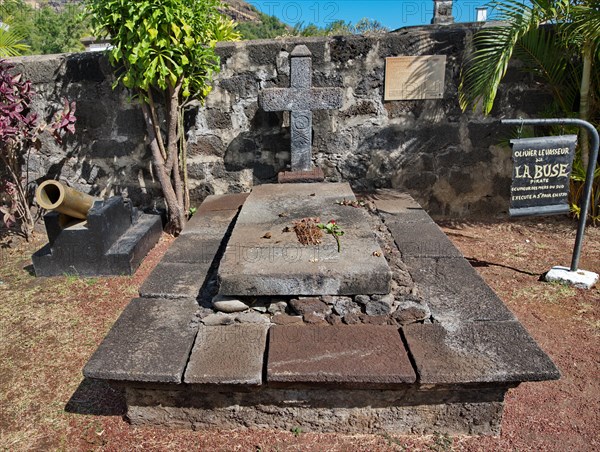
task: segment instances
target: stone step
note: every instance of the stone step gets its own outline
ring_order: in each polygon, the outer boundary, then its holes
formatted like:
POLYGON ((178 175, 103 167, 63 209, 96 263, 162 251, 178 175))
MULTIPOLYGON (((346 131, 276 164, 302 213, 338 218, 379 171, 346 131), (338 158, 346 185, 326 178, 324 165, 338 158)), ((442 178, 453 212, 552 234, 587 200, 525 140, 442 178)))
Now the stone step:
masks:
POLYGON ((198 303, 193 299, 170 300, 137 298, 130 302, 84 368, 83 375, 89 378, 123 382, 181 383, 183 374, 198 328, 195 316, 198 310, 198 303))
POLYGON ((268 325, 250 324, 238 324, 223 326, 201 326, 199 330, 184 378, 185 383, 194 384, 237 385, 262 385, 263 363, 268 325))
POLYGON ((311 326, 277 325, 270 328, 267 370, 267 383, 272 384, 286 384, 319 385, 328 384, 358 387, 362 388, 414 383, 416 377, 397 328, 392 326, 357 325, 323 326, 311 326))
POLYGON ((139 266, 144 258, 157 242, 162 232, 162 221, 159 215, 155 215, 141 214, 138 218, 136 223, 123 234, 111 247, 107 253, 107 258, 115 272, 122 274, 133 274, 139 266))

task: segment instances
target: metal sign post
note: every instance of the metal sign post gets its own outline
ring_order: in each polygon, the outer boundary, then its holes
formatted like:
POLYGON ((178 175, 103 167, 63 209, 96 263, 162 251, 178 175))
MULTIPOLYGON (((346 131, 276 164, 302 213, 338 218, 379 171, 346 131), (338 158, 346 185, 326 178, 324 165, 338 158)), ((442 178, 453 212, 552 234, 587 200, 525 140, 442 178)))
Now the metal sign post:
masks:
POLYGON ((564 269, 574 275, 567 275, 570 279, 557 278, 562 281, 568 282, 580 287, 584 287, 588 288, 594 285, 598 278, 597 274, 590 272, 586 272, 578 269, 587 218, 591 197, 594 176, 600 144, 600 137, 595 127, 588 122, 580 119, 564 118, 559 119, 507 119, 501 120, 501 124, 508 125, 537 125, 541 126, 560 125, 574 125, 585 129, 589 132, 591 142, 589 164, 587 170, 582 203, 579 222, 575 244, 570 269, 563 267, 555 267, 549 274, 556 269, 564 269), (579 277, 586 276, 586 274, 590 274, 591 285, 579 282, 579 277), (578 279, 574 283, 573 279, 578 279))

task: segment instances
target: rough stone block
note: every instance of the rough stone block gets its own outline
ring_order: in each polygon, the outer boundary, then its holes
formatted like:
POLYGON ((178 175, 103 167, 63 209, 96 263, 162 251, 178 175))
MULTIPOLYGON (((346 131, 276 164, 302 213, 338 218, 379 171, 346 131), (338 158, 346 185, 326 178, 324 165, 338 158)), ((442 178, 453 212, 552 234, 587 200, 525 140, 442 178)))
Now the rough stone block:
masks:
POLYGON ((308 326, 276 325, 270 329, 267 371, 267 382, 272 383, 291 383, 353 385, 379 385, 413 383, 416 378, 398 331, 395 327, 363 325, 357 326, 308 326))
POLYGON ((216 211, 226 211, 231 210, 238 211, 241 206, 242 206, 249 195, 249 193, 234 193, 236 194, 215 195, 211 195, 206 198, 198 209, 196 213, 202 213, 216 211))
POLYGON ((442 323, 449 323, 479 321, 508 321, 515 320, 514 316, 495 293, 463 257, 438 259, 428 258, 408 258, 404 260, 423 300, 427 303, 435 320, 442 323))
POLYGON ((128 305, 84 368, 83 372, 86 377, 115 381, 180 383, 197 330, 195 315, 198 309, 198 303, 192 299, 173 300, 153 299, 134 299, 128 305))
POLYGON ((408 258, 434 258, 463 257, 461 253, 447 237, 444 233, 432 220, 416 222, 404 222, 396 218, 401 218, 406 214, 401 214, 385 220, 386 225, 389 229, 402 255, 403 259, 408 258))
POLYGON ((211 263, 199 263, 195 264, 185 263, 177 263, 161 262, 155 268, 142 285, 139 291, 141 297, 154 298, 167 298, 171 299, 180 298, 196 298, 206 279, 211 263))
POLYGON ((266 344, 268 325, 251 323, 237 325, 221 326, 206 326, 200 327, 185 375, 185 382, 193 384, 215 384, 222 385, 227 384, 258 385, 262 384, 263 357, 266 344))
POLYGON ((508 387, 487 388, 476 385, 466 388, 455 388, 446 391, 425 389, 416 389, 415 385, 391 390, 322 388, 272 388, 264 385, 251 391, 239 386, 237 391, 215 391, 213 387, 202 388, 195 385, 187 385, 180 390, 168 390, 134 387, 126 387, 127 417, 133 425, 147 425, 186 428, 198 431, 212 428, 238 430, 243 429, 275 429, 279 431, 289 431, 298 427, 304 432, 320 432, 354 434, 405 434, 412 435, 434 434, 500 435, 504 395, 508 387))
POLYGON ((325 178, 322 168, 315 168, 310 171, 290 171, 280 172, 278 175, 278 181, 280 184, 291 183, 304 183, 323 182, 325 178))
POLYGON ((179 237, 172 243, 161 261, 164 263, 183 263, 210 264, 212 263, 221 245, 221 240, 217 239, 207 239, 201 234, 187 234, 179 237))
POLYGON ((369 197, 376 207, 380 212, 394 215, 401 222, 405 215, 410 213, 413 211, 417 211, 425 213, 422 208, 408 193, 389 189, 378 189, 374 194, 369 197))
POLYGON ((239 211, 235 210, 216 210, 214 211, 197 211, 187 223, 180 235, 183 236, 194 234, 198 234, 202 236, 202 238, 215 240, 222 239, 227 232, 233 220, 239 211))
POLYGON ((513 382, 552 380, 560 377, 559 372, 548 356, 544 353, 521 325, 515 321, 506 322, 474 322, 455 325, 451 329, 439 324, 416 324, 405 326, 403 330, 409 349, 417 368, 418 379, 421 384, 452 384, 492 382, 508 383, 513 382))
POLYGON ((223 295, 245 295, 249 293, 257 295, 342 295, 388 293, 391 279, 391 272, 370 228, 368 214, 363 210, 337 204, 341 199, 354 200, 354 195, 348 184, 324 184, 311 184, 260 185, 256 187, 247 200, 237 220, 219 269, 220 291, 223 295), (341 237, 341 252, 337 253, 337 246, 333 237, 325 233, 320 245, 301 245, 294 232, 287 232, 297 219, 319 216, 324 223, 334 218, 346 234, 341 237))

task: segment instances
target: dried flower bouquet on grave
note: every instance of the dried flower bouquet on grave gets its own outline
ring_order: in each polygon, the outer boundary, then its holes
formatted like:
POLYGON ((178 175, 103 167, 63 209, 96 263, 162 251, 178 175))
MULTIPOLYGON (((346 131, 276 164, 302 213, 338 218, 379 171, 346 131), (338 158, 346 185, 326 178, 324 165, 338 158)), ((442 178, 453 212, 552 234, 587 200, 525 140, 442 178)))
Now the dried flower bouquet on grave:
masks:
POLYGON ((319 226, 320 222, 320 218, 316 217, 305 218, 293 222, 293 229, 300 243, 304 245, 319 245, 323 236, 323 232, 319 226))

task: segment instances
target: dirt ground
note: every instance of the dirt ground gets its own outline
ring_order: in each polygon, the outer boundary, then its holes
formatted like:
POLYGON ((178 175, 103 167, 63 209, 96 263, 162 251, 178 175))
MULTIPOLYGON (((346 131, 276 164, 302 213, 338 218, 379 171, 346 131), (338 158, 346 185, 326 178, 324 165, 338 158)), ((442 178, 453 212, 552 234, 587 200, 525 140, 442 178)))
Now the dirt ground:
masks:
MULTIPOLYGON (((476 223, 442 223, 443 229, 556 363, 562 374, 560 381, 523 384, 509 392, 506 402, 502 434, 498 437, 450 437, 443 435, 416 437, 385 435, 344 435, 262 430, 194 431, 132 427, 123 420, 124 408, 122 394, 102 384, 83 380, 81 370, 108 330, 167 248, 172 239, 165 235, 133 277, 85 278, 69 275, 53 278, 34 278, 29 255, 45 241, 44 233, 38 234, 34 243, 4 242, 0 254, 0 450, 136 450, 345 451, 407 450, 530 451, 600 451, 600 288, 586 291, 538 281, 539 276, 554 265, 569 265, 575 233, 575 223, 565 218, 546 219, 476 223)), ((600 273, 600 228, 588 228, 580 268, 600 273)))

